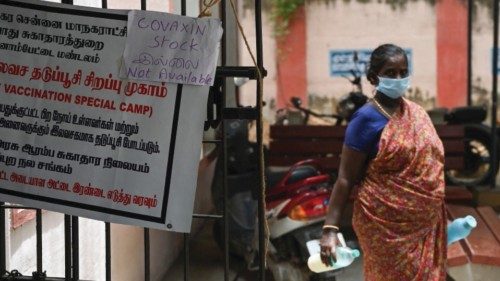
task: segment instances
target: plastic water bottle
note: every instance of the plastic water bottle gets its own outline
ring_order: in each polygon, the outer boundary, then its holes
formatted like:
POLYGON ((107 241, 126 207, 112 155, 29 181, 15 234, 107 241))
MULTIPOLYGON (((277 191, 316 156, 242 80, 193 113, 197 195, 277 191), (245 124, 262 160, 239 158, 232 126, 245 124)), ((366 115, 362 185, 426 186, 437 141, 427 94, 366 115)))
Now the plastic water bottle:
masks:
POLYGON ((467 215, 469 216, 467 216, 463 218, 459 218, 455 219, 452 223, 448 224, 447 230, 448 234, 447 244, 449 245, 461 239, 465 238, 470 234, 471 230, 477 226, 477 222, 473 216, 467 215))
POLYGON ((353 249, 346 247, 336 247, 336 253, 337 261, 330 266, 326 266, 321 260, 320 254, 318 253, 310 256, 308 260, 308 266, 310 270, 316 273, 319 273, 336 269, 348 266, 358 257, 360 256, 359 250, 353 249))

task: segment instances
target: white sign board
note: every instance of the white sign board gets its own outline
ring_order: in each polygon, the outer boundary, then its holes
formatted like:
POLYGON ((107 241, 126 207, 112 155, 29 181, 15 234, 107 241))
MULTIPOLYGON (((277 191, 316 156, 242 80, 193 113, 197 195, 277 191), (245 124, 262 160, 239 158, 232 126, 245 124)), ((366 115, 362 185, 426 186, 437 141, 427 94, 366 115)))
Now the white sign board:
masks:
POLYGON ((198 163, 209 87, 119 79, 121 59, 126 43, 127 11, 114 11, 36 2, 2 1, 0 5, 0 201, 9 202, 112 222, 183 232, 190 231, 198 163))
POLYGON ((127 42, 124 54, 124 67, 121 74, 122 77, 141 80, 198 85, 213 85, 219 49, 219 45, 222 34, 221 20, 212 18, 194 18, 165 13, 133 10, 128 13, 129 18, 127 42))

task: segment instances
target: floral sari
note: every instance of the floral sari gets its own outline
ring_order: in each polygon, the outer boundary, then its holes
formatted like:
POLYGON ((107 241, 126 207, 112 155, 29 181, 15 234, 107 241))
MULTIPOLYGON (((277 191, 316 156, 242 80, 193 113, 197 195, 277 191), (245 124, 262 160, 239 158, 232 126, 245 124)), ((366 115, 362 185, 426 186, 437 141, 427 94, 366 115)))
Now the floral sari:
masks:
POLYGON ((446 221, 444 201, 444 153, 443 146, 427 114, 421 107, 410 101, 404 100, 399 111, 395 113, 384 129, 380 138, 378 154, 368 165, 365 177, 358 187, 357 196, 354 206, 353 223, 364 257, 364 275, 366 281, 388 281, 397 280, 432 281, 445 280, 446 246, 446 221))

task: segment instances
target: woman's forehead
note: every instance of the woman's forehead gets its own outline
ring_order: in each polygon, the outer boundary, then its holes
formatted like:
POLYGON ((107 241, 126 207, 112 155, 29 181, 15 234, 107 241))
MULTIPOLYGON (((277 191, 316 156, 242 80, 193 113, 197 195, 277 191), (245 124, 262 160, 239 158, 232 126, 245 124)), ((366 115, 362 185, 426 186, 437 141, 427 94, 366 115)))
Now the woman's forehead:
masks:
POLYGON ((407 61, 404 55, 400 54, 399 54, 392 56, 388 57, 383 67, 383 69, 386 68, 404 68, 408 67, 407 65, 407 61))

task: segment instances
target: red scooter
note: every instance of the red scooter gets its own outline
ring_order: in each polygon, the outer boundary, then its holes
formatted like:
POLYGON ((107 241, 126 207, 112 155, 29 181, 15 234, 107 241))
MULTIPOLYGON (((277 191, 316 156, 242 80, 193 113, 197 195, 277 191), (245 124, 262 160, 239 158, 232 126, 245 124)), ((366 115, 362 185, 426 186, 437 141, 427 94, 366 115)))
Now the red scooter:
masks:
MULTIPOLYGON (((331 176, 323 170, 316 160, 303 160, 288 168, 266 168, 266 217, 269 228, 270 242, 269 251, 275 261, 287 260, 288 264, 296 268, 299 263, 305 268, 308 255, 306 241, 317 239, 321 231, 321 225, 325 218, 331 190, 331 176)), ((229 246, 230 254, 244 258, 250 270, 258 268, 257 224, 257 194, 258 178, 257 167, 248 159, 253 159, 257 150, 252 143, 248 142, 246 132, 247 124, 241 120, 234 120, 229 123, 227 128, 228 136, 228 172, 226 176, 228 192, 229 246)), ((222 183, 220 174, 222 166, 219 162, 212 187, 212 193, 214 204, 218 212, 222 212, 222 183)), ((214 225, 213 232, 215 240, 219 246, 223 248, 222 221, 217 221, 214 225)), ((281 278, 290 281, 295 279, 281 278)))

